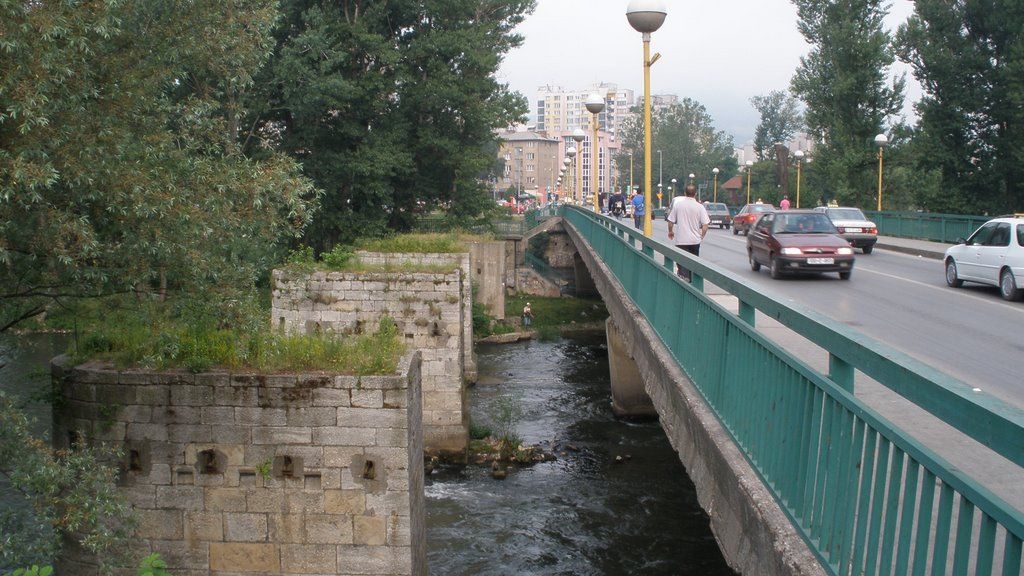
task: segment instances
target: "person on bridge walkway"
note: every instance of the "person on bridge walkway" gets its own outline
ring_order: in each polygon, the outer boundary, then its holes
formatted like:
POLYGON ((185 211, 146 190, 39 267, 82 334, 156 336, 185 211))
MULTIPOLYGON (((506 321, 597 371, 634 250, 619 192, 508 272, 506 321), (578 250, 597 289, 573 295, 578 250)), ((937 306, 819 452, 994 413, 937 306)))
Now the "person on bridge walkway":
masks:
POLYGON ((786 195, 780 203, 780 209, 784 211, 789 210, 791 205, 789 198, 788 200, 788 195, 786 195))
POLYGON ((635 192, 634 193, 631 203, 633 207, 633 215, 635 227, 639 229, 642 227, 643 218, 645 214, 645 197, 635 192))
POLYGON ((533 315, 531 306, 529 302, 527 302, 523 309, 522 316, 522 326, 525 328, 529 328, 532 323, 533 315))
MULTIPOLYGON (((700 245, 709 228, 710 218, 704 206, 695 200, 696 188, 692 183, 685 187, 684 197, 676 199, 673 203, 667 217, 668 227, 668 238, 675 241, 676 247, 699 257, 700 245)), ((677 263, 677 275, 689 282, 691 278, 690 271, 677 263)))

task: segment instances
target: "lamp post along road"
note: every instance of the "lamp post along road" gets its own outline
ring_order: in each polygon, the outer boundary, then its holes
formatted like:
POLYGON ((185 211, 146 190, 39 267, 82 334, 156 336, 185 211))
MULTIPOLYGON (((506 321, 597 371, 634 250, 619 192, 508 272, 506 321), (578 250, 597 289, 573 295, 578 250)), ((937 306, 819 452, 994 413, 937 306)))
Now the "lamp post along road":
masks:
POLYGON ((627 7, 626 15, 630 25, 637 31, 642 34, 644 58, 644 141, 645 146, 644 155, 644 192, 645 212, 643 220, 643 234, 648 237, 652 235, 651 212, 651 101, 650 67, 660 58, 660 54, 655 54, 653 59, 650 55, 650 47, 651 33, 659 29, 665 20, 667 13, 664 2, 660 0, 632 0, 627 7))
POLYGON ((576 158, 578 151, 576 147, 573 146, 568 148, 566 152, 570 161, 569 166, 569 182, 570 196, 575 204, 575 202, 577 193, 575 173, 576 169, 575 164, 577 162, 576 158))
POLYGON ((585 132, 580 128, 575 128, 572 134, 572 139, 576 142, 577 158, 575 158, 576 166, 575 181, 576 191, 574 197, 576 201, 577 205, 581 205, 583 200, 582 162, 582 144, 586 136, 585 132))
POLYGON ((801 185, 801 173, 802 163, 804 156, 804 152, 801 150, 796 150, 793 154, 796 160, 796 167, 797 171, 796 178, 796 209, 800 209, 801 185))
POLYGON ((717 204, 717 195, 718 179, 718 175, 720 171, 716 166, 712 171, 714 179, 713 201, 717 204))
POLYGON ((593 206, 595 213, 600 213, 600 208, 598 190, 598 185, 599 181, 598 174, 599 152, 598 146, 599 138, 599 115, 605 107, 605 103, 603 97, 597 93, 592 93, 586 101, 585 105, 588 111, 592 114, 593 122, 593 136, 591 146, 591 192, 593 199, 593 206))
POLYGON ((883 183, 883 165, 884 149, 888 144, 888 140, 885 134, 878 134, 874 139, 875 144, 878 146, 878 186, 877 207, 877 211, 882 212, 883 183))
POLYGON ((753 164, 753 161, 747 160, 745 164, 747 172, 747 199, 746 203, 750 205, 751 189, 751 176, 753 164))

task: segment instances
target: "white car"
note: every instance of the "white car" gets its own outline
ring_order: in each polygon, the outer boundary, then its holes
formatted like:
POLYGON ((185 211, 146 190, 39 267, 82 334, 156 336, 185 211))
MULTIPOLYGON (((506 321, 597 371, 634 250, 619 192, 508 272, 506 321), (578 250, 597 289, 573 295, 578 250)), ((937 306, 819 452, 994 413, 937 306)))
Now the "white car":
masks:
POLYGON ((946 282, 950 287, 959 287, 966 281, 990 285, 999 287, 1002 297, 1007 300, 1017 301, 1024 297, 1024 270, 1024 213, 1009 217, 999 217, 985 223, 966 240, 960 239, 956 245, 947 249, 944 258, 946 282))
POLYGON ((877 228, 875 224, 867 219, 860 209, 852 207, 820 207, 815 210, 825 212, 837 229, 840 235, 856 248, 861 248, 864 254, 870 254, 877 240, 877 228))

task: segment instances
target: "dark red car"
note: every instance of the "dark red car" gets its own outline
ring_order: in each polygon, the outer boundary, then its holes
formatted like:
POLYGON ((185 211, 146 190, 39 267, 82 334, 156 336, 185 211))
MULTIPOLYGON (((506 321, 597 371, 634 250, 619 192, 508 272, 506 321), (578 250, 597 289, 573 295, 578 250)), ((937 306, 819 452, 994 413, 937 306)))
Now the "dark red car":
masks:
POLYGON ((769 267, 772 277, 777 279, 787 274, 800 273, 838 272, 840 278, 846 281, 850 278, 854 264, 854 250, 847 241, 841 237, 829 218, 823 213, 810 210, 791 210, 764 214, 748 234, 747 243, 748 256, 752 270, 759 271, 762 265, 769 267))
POLYGON ((776 210, 775 206, 770 204, 758 203, 745 205, 733 218, 732 225, 733 234, 736 235, 742 231, 744 235, 748 235, 752 227, 761 215, 776 210))

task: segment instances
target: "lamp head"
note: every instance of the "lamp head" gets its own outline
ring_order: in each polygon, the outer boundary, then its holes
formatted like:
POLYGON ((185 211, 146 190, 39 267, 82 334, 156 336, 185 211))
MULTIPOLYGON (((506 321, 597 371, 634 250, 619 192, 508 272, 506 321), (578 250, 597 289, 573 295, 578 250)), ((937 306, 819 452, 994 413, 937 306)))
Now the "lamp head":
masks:
POLYGON ((753 161, 749 160, 748 159, 745 163, 745 165, 749 168, 753 166, 753 161))
POLYGON ((570 157, 567 156, 563 161, 564 166, 568 166, 571 162, 572 161, 570 157))
POLYGON ((874 139, 874 143, 879 147, 883 147, 887 146, 889 142, 887 136, 883 133, 877 135, 874 139))
POLYGON ((719 174, 720 170, 716 167, 711 171, 716 175, 719 174))
POLYGON ((695 175, 692 173, 691 172, 688 176, 688 178, 693 179, 695 178, 695 175))
POLYGON ((566 151, 567 156, 571 159, 572 158, 576 155, 578 151, 575 147, 569 147, 566 151))
POLYGON ((794 151, 793 155, 798 161, 803 159, 805 155, 804 151, 798 149, 798 150, 794 151))
POLYGON ((588 95, 584 105, 591 114, 597 114, 603 111, 605 107, 605 102, 601 95, 595 92, 588 95))
POLYGON ((581 142, 585 139, 586 135, 582 128, 577 128, 573 130, 572 139, 577 142, 581 142))
POLYGON ((626 15, 630 25, 637 31, 646 34, 653 33, 661 27, 667 15, 667 11, 664 2, 660 0, 631 0, 626 11, 626 15))
POLYGON ((672 184, 674 185, 677 181, 677 179, 676 178, 672 178, 671 181, 672 184))

